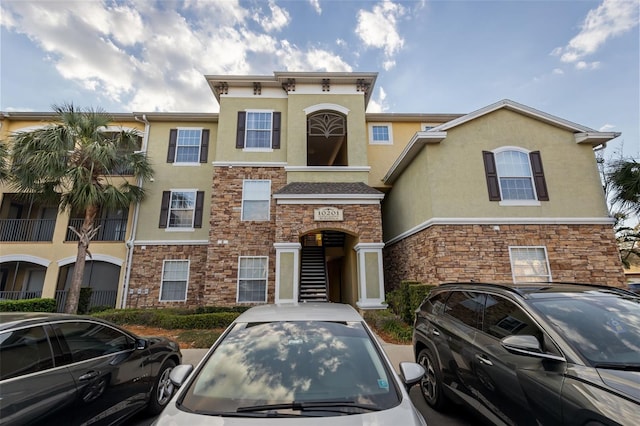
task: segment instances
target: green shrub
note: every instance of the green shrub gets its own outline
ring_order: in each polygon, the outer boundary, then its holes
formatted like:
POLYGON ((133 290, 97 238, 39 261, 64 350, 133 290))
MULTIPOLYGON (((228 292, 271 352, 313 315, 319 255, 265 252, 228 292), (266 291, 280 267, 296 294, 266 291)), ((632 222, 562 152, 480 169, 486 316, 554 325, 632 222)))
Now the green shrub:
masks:
POLYGON ((33 299, 9 300, 4 301, 0 301, 0 311, 5 312, 56 312, 57 303, 55 299, 43 298, 37 298, 33 299))
POLYGON ((386 294, 386 298, 389 308, 407 324, 412 324, 414 319, 415 311, 434 286, 432 285, 425 285, 421 283, 413 281, 403 281, 398 289, 392 291, 386 294))
POLYGON ((217 312, 207 313, 198 313, 194 310, 152 309, 112 309, 94 314, 94 316, 122 325, 142 325, 162 328, 167 329, 204 329, 225 328, 233 322, 240 314, 236 309, 222 308, 217 308, 217 312))
POLYGON ((411 343, 412 335, 412 326, 406 323, 396 314, 389 309, 385 310, 372 310, 364 312, 364 317, 367 323, 375 330, 379 332, 383 332, 393 338, 394 341, 403 344, 407 344, 411 343))
POLYGON ((77 312, 79 314, 86 314, 89 312, 89 308, 92 291, 93 289, 90 287, 81 287, 79 296, 77 312))

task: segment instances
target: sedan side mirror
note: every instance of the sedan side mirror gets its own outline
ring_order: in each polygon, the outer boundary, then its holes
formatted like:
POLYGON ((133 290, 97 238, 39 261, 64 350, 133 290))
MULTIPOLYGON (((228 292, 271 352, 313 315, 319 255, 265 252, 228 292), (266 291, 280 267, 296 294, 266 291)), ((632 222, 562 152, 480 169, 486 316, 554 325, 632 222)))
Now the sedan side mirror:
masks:
POLYGON ((194 369, 193 365, 189 364, 180 364, 171 370, 169 377, 171 381, 175 386, 180 387, 184 383, 186 379, 193 370, 194 369))
POLYGON ((417 363, 411 362, 402 362, 399 364, 400 372, 407 390, 420 381, 423 377, 426 371, 423 366, 417 363))

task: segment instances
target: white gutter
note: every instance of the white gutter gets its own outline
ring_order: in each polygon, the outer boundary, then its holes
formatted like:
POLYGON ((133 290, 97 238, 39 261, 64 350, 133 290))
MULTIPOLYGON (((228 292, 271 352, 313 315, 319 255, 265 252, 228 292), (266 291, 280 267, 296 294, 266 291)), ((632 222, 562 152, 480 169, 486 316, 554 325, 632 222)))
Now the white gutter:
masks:
MULTIPOLYGON (((138 201, 134 207, 134 211, 132 227, 130 238, 126 243, 127 253, 126 267, 123 288, 123 294, 121 300, 121 307, 123 310, 126 306, 129 289, 129 284, 131 272, 135 238, 136 237, 137 227, 140 209, 140 201, 138 201)), ((136 116, 133 117, 137 121, 145 124, 145 128, 141 150, 146 155, 148 144, 150 124, 146 117, 146 114, 143 114, 141 119, 136 116)), ((141 189, 143 185, 143 177, 138 177, 138 185, 141 189)))

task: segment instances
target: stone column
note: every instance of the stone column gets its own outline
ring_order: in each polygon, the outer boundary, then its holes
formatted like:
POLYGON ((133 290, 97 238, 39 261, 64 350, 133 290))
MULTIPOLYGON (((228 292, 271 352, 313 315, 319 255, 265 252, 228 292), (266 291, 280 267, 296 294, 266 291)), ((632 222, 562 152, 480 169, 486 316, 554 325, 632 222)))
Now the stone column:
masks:
POLYGON ((384 303, 385 296, 384 291, 383 259, 382 252, 385 243, 359 243, 354 248, 357 254, 358 286, 358 297, 357 306, 362 309, 384 309, 388 306, 384 303))

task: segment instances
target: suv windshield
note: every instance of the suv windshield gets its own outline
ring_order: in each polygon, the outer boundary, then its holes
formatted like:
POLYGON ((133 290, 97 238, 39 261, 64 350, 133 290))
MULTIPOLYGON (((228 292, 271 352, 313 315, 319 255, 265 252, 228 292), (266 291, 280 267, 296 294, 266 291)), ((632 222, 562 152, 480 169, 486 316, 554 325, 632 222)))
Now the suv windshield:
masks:
POLYGON ((540 299, 532 302, 537 309, 545 316, 572 345, 574 349, 583 355, 593 366, 606 365, 610 367, 636 366, 640 364, 640 299, 632 297, 572 294, 568 297, 558 298, 540 299))
POLYGON ((218 415, 255 415, 264 410, 269 415, 331 415, 352 414, 391 408, 399 403, 399 394, 388 370, 362 324, 312 321, 237 324, 223 340, 207 360, 180 403, 182 409, 203 414, 218 415))

